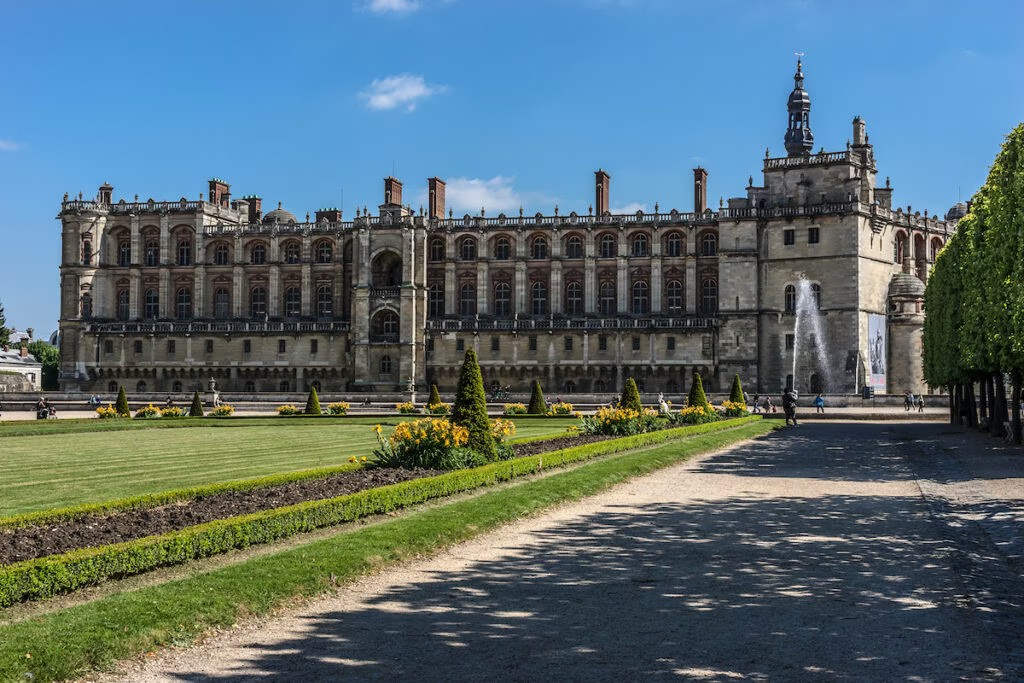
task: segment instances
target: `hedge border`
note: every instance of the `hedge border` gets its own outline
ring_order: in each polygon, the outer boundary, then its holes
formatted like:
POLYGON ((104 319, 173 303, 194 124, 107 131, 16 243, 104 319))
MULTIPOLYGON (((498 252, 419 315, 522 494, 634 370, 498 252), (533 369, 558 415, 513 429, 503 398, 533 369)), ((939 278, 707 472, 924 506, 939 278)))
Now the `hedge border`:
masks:
POLYGON ((198 525, 169 533, 101 547, 81 549, 62 554, 29 560, 0 567, 0 607, 68 592, 115 578, 131 576, 158 568, 278 540, 300 533, 351 521, 508 480, 546 468, 557 467, 606 455, 643 448, 701 434, 738 427, 762 419, 757 415, 714 423, 676 428, 578 446, 376 488, 333 498, 306 502, 198 525))

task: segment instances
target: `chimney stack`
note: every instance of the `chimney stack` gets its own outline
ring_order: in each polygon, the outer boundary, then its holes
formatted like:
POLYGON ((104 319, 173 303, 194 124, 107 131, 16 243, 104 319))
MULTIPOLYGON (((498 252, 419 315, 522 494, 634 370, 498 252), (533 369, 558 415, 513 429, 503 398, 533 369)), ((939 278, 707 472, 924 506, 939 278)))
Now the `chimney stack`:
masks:
POLYGON ((22 345, 20 348, 20 356, 23 360, 24 359, 28 357, 28 351, 27 346, 22 345))
POLYGON ((209 179, 209 201, 211 204, 218 205, 223 208, 229 208, 230 204, 230 185, 224 181, 217 178, 209 179))
POLYGON ((428 178, 428 219, 444 219, 446 199, 445 200, 446 183, 439 178, 435 177, 428 178))
POLYGON ((602 169, 598 169, 595 173, 595 210, 597 216, 602 216, 609 213, 610 175, 602 169))
POLYGON ((331 208, 318 209, 315 213, 315 221, 318 223, 324 219, 331 223, 338 223, 342 222, 342 211, 337 208, 333 207, 331 208))
POLYGON ((402 206, 402 183, 397 179, 391 176, 387 176, 384 181, 384 205, 402 206))
POLYGON ((248 202, 248 220, 250 224, 259 223, 262 217, 262 212, 261 208, 262 200, 259 196, 254 195, 250 195, 243 198, 248 202))
POLYGON ((694 212, 701 215, 707 208, 707 189, 706 185, 707 179, 707 171, 701 167, 697 167, 694 171, 694 212))

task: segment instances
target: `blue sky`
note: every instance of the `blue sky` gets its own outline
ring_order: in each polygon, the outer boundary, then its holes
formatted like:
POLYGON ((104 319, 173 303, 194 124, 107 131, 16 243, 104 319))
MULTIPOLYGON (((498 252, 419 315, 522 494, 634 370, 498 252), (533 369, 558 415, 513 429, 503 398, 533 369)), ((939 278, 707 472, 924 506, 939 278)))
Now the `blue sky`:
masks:
POLYGON ((1020 2, 644 0, 340 0, 333 2, 41 2, 0 4, 4 38, 0 46, 0 245, 0 293, 9 326, 46 333, 56 328, 59 311, 59 202, 64 192, 92 197, 105 180, 115 185, 115 198, 195 199, 214 175, 231 182, 233 195, 260 194, 267 209, 279 202, 299 216, 325 206, 342 206, 347 218, 382 201, 382 177, 393 173, 405 182, 405 201, 418 209, 429 175, 449 181, 448 204, 458 212, 518 212, 586 211, 593 200, 593 171, 601 167, 610 172, 612 209, 692 208, 692 168, 699 164, 709 170, 709 201, 741 195, 750 174, 758 183, 765 148, 780 157, 796 51, 802 51, 816 145, 844 150, 855 114, 865 117, 881 176, 891 176, 896 204, 939 213, 980 186, 1005 134, 1024 117, 1024 43, 1017 35, 1024 13, 1020 2))

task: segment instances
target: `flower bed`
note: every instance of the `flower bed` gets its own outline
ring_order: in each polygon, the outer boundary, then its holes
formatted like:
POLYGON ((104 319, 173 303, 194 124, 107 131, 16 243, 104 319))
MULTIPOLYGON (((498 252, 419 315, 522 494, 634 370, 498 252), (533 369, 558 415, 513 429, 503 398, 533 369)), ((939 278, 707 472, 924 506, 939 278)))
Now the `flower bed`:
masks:
POLYGON ((330 403, 327 408, 329 415, 347 415, 351 405, 347 402, 330 403))

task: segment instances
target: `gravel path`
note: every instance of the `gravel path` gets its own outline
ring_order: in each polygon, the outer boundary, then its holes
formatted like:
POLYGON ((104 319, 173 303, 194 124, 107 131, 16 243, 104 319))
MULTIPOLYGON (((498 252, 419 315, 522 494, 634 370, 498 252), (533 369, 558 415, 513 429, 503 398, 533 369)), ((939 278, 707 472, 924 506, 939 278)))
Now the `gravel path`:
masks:
POLYGON ((363 680, 555 680, 610 681, 658 679, 737 680, 1020 680, 1024 674, 1020 634, 1024 632, 1021 523, 1024 519, 1024 458, 984 438, 937 424, 809 423, 630 482, 603 494, 491 533, 436 557, 371 577, 282 617, 247 624, 196 648, 170 651, 151 661, 125 665, 123 681, 363 680))

